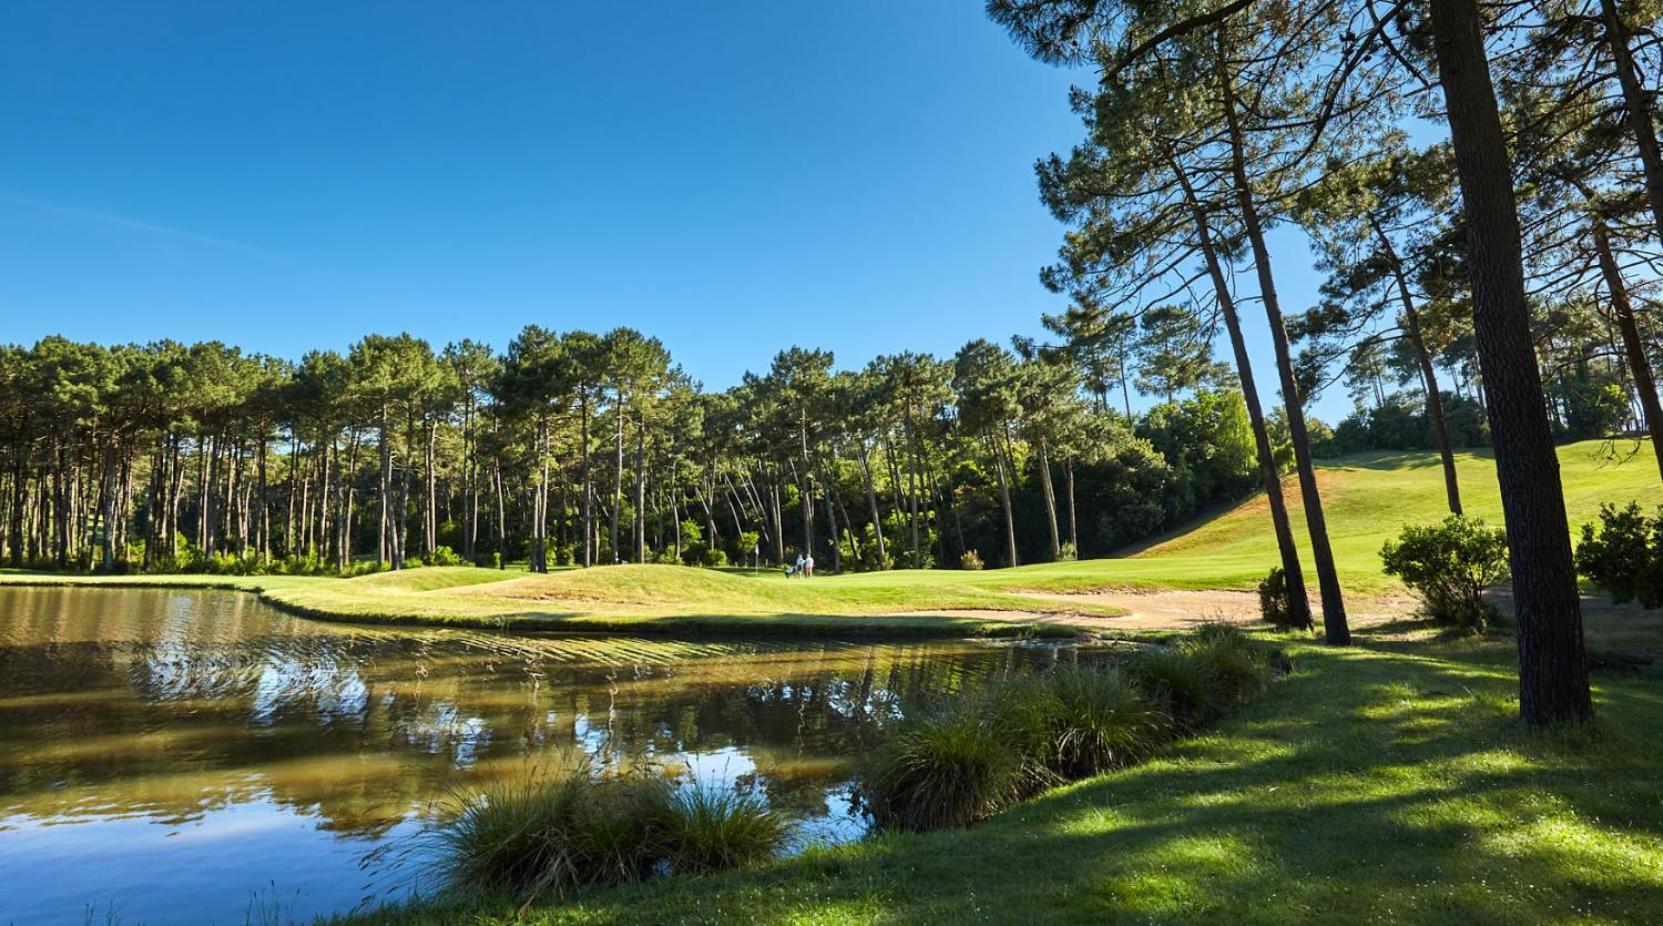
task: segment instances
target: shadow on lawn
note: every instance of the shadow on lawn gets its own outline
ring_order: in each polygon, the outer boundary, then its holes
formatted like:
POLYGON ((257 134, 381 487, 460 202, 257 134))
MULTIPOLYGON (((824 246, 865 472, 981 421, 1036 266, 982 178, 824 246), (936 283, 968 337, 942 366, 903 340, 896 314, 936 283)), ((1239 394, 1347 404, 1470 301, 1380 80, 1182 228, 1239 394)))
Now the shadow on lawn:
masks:
POLYGON ((1430 644, 1368 641, 1349 652, 1297 647, 1300 671, 1210 735, 1175 745, 1151 763, 1057 791, 967 831, 883 838, 846 853, 813 854, 737 880, 718 878, 590 896, 572 918, 588 922, 640 922, 662 917, 686 921, 863 919, 854 911, 876 910, 889 922, 1438 922, 1657 921, 1663 914, 1663 815, 1655 745, 1663 731, 1658 672, 1596 677, 1599 721, 1593 729, 1557 734, 1530 733, 1517 725, 1511 643, 1493 638, 1430 644), (651 899, 649 916, 631 903, 651 899))

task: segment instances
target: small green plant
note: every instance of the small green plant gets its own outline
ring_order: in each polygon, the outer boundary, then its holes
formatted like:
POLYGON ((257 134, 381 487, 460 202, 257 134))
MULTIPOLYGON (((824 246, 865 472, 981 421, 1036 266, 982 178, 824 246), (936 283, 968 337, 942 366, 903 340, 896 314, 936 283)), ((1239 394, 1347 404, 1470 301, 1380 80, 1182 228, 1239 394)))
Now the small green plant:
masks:
POLYGON ((728 563, 728 559, 726 554, 721 548, 712 548, 704 551, 702 558, 702 564, 707 567, 712 568, 718 568, 725 567, 728 563))
POLYGON ((1071 562, 1078 560, 1078 549, 1076 544, 1071 541, 1065 541, 1060 546, 1059 553, 1057 559, 1063 562, 1071 562))
POLYGON ((1602 505, 1597 528, 1593 523, 1584 524, 1581 530, 1582 538, 1575 554, 1579 571, 1588 581, 1606 591, 1616 604, 1635 600, 1645 609, 1663 608, 1663 507, 1656 517, 1648 519, 1635 501, 1620 509, 1610 505, 1602 505))
POLYGON ((964 570, 978 571, 984 569, 984 563, 978 552, 972 549, 964 552, 960 557, 960 568, 964 570))
POLYGON ((1261 619, 1280 630, 1292 629, 1293 623, 1292 599, 1285 572, 1281 567, 1273 567, 1267 575, 1258 585, 1258 594, 1261 619))
POLYGON ((1436 621, 1481 633, 1495 611, 1483 598, 1483 592, 1508 574, 1508 552, 1504 530, 1487 528, 1482 520, 1452 515, 1439 524, 1406 526, 1397 541, 1388 541, 1380 552, 1385 573, 1398 577, 1422 597, 1427 615, 1436 621))

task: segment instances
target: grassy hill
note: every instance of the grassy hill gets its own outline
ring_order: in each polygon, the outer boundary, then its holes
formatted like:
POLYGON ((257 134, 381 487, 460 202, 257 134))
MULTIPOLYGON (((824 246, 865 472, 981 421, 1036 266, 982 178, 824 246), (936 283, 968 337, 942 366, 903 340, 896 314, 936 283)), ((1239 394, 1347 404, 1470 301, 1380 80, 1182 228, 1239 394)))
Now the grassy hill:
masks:
MULTIPOLYGON (((997 612, 1031 611, 1037 605, 1021 591, 1065 592, 1107 588, 1250 588, 1278 560, 1262 495, 1121 557, 983 571, 909 570, 787 580, 777 573, 703 570, 648 565, 558 570, 546 575, 467 568, 420 569, 343 580, 278 577, 232 578, 200 576, 78 577, 0 574, 0 581, 102 582, 112 584, 202 584, 258 590, 276 604, 312 616, 380 622, 411 621, 550 629, 661 631, 730 629, 736 625, 755 630, 912 633, 1008 632, 1019 628, 997 612)), ((1343 580, 1353 593, 1384 592, 1396 586, 1380 573, 1378 548, 1406 524, 1436 521, 1445 515, 1441 469, 1432 453, 1361 455, 1334 461, 1319 470, 1331 538, 1343 580)), ((1602 502, 1663 504, 1663 493, 1649 448, 1630 443, 1583 442, 1559 450, 1571 528, 1594 517, 1602 502)), ((1468 513, 1499 525, 1502 519, 1492 460, 1486 451, 1459 456, 1460 480, 1468 513)), ((1289 479, 1288 494, 1310 584, 1315 584, 1298 487, 1289 479)), ((1114 610, 1081 602, 1071 607, 1084 617, 1112 615, 1114 610)))

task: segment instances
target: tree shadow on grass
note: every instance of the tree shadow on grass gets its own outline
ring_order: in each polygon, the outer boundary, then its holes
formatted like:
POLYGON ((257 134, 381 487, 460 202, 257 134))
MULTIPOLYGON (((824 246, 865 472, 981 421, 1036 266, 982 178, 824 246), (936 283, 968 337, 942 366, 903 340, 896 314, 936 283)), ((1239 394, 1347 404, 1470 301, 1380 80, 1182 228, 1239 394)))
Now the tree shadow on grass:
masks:
POLYGON ((1047 794, 976 828, 928 835, 885 837, 839 853, 784 862, 758 873, 594 894, 552 917, 573 922, 731 921, 1030 922, 1387 922, 1391 923, 1652 922, 1663 920, 1663 802, 1658 799, 1656 744, 1663 729, 1656 675, 1598 679, 1599 722, 1590 730, 1537 734, 1518 726, 1509 644, 1480 640, 1444 644, 1371 644, 1344 651, 1298 647, 1300 671, 1210 734, 1172 746, 1151 762, 1047 794))

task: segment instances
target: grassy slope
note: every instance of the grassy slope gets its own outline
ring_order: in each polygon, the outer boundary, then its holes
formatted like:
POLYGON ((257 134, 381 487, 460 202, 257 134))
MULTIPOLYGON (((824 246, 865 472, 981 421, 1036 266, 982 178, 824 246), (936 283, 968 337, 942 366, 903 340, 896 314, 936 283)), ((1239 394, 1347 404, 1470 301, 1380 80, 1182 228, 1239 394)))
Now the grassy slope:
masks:
MULTIPOLYGON (((344 580, 273 577, 69 577, 69 581, 209 585, 263 590, 272 602, 312 616, 383 622, 410 621, 563 629, 661 631, 745 629, 796 632, 962 633, 972 630, 1007 632, 1018 628, 998 618, 940 614, 944 611, 1011 611, 1035 607, 1015 590, 1067 591, 1109 587, 1249 588, 1277 560, 1262 495, 1127 557, 974 572, 943 570, 856 574, 790 582, 772 571, 761 575, 648 566, 560 571, 544 576, 473 569, 425 569, 344 580)), ((1431 454, 1371 454, 1340 460, 1320 470, 1325 505, 1337 561, 1350 590, 1367 593, 1394 587, 1379 571, 1378 549, 1406 523, 1435 521, 1445 514, 1441 471, 1431 454)), ((1663 502, 1648 450, 1618 461, 1607 458, 1599 441, 1561 447, 1561 466, 1572 525, 1590 519, 1603 501, 1663 502)), ((1490 458, 1467 452, 1459 460, 1467 512, 1500 523, 1500 508, 1490 458)), ((0 574, 0 581, 66 581, 63 577, 0 574)), ((1296 514, 1296 532, 1305 548, 1303 518, 1296 514)), ((1081 615, 1110 613, 1082 603, 1081 615)), ((1290 479, 1290 501, 1299 504, 1299 492, 1290 479)), ((1307 578, 1315 582, 1307 551, 1307 578)))
POLYGON ((357 917, 351 925, 455 923, 615 924, 652 923, 1062 923, 1506 923, 1663 922, 1663 758, 1651 747, 1663 733, 1663 672, 1594 677, 1600 720, 1592 731, 1543 736, 1517 726, 1510 641, 1408 641, 1368 635, 1351 651, 1295 644, 1297 672, 1207 736, 1175 745, 1145 765, 1054 791, 970 830, 884 837, 731 875, 679 879, 589 893, 515 918, 512 905, 412 908, 357 917))

